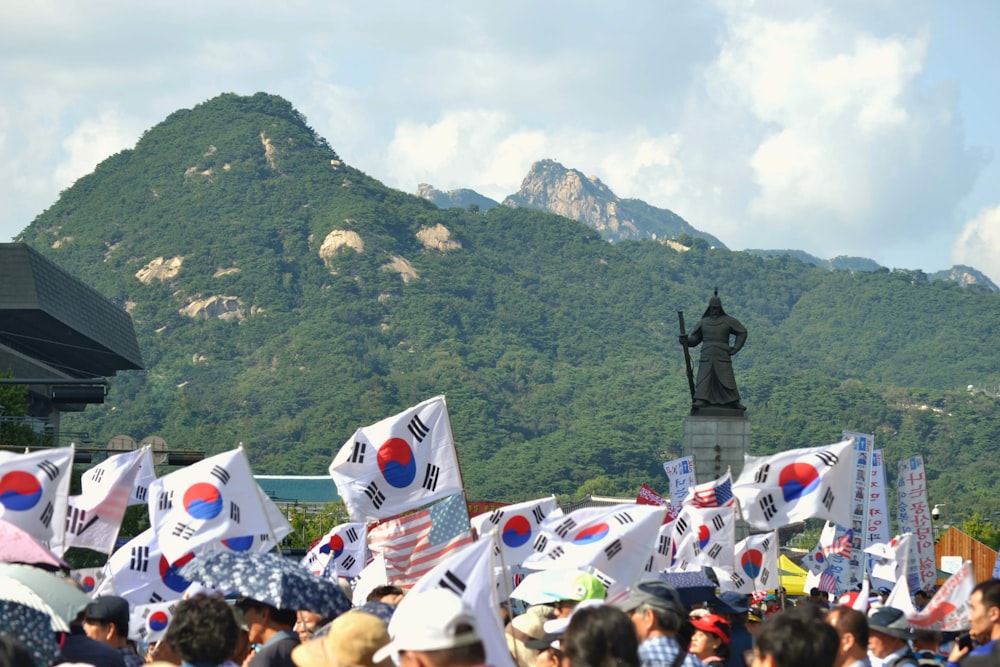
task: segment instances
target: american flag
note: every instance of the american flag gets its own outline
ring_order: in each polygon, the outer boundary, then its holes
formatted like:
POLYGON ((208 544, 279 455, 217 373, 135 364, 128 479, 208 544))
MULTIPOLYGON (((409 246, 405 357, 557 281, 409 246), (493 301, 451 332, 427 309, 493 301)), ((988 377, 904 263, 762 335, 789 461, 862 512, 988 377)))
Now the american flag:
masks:
POLYGON ((467 508, 462 494, 455 494, 433 505, 400 517, 387 520, 370 530, 368 546, 371 551, 381 553, 384 558, 387 577, 390 582, 401 587, 409 587, 453 551, 473 541, 467 508))
POLYGON ((715 508, 732 506, 734 502, 731 477, 728 471, 725 475, 717 480, 695 486, 689 490, 689 494, 686 500, 688 504, 700 508, 715 508))
POLYGON ((819 575, 819 579, 817 586, 820 590, 831 594, 831 595, 836 593, 837 585, 837 579, 830 574, 824 571, 819 575))
POLYGON ((853 530, 848 529, 841 537, 834 540, 830 545, 822 547, 822 552, 825 557, 833 555, 839 555, 846 558, 850 558, 852 551, 853 530))

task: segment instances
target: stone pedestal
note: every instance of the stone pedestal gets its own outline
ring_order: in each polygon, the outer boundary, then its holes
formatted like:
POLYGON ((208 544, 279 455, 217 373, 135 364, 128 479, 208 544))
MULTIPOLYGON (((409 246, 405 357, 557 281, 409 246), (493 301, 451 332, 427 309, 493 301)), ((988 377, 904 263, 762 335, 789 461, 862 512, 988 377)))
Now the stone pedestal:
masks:
POLYGON ((750 439, 750 423, 742 411, 722 410, 701 410, 699 414, 686 417, 683 424, 682 447, 682 455, 692 455, 695 461, 697 482, 700 484, 714 480, 722 476, 729 467, 732 471, 732 480, 736 480, 742 470, 744 453, 749 449, 750 439))

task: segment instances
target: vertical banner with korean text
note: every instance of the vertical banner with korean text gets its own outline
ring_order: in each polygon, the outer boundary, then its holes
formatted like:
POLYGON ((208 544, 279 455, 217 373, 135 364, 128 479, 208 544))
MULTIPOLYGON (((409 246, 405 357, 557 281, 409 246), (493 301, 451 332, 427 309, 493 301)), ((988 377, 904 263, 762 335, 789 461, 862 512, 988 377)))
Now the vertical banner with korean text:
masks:
POLYGON ((688 489, 696 485, 696 481, 694 460, 691 455, 663 463, 663 467, 670 483, 669 495, 671 503, 675 508, 680 508, 687 494, 688 489))
POLYGON ((912 592, 920 588, 927 589, 934 585, 936 578, 936 564, 931 513, 927 503, 926 488, 926 480, 922 456, 917 455, 901 460, 898 464, 898 496, 897 517, 900 533, 910 532, 913 536, 911 544, 910 566, 908 580, 912 592))
MULTIPOLYGON (((889 496, 886 484, 884 452, 880 448, 872 451, 867 524, 863 548, 866 549, 876 544, 888 544, 892 537, 890 516, 888 508, 888 502, 889 496)), ((868 563, 866 571, 870 572, 873 557, 867 556, 868 563)))
POLYGON ((851 439, 853 443, 854 470, 852 480, 853 488, 850 525, 836 526, 835 539, 840 541, 850 531, 851 548, 848 553, 831 555, 827 572, 837 580, 837 591, 855 590, 864 578, 863 556, 862 552, 865 540, 864 531, 868 508, 869 481, 873 443, 873 435, 844 430, 842 434, 844 439, 851 439))

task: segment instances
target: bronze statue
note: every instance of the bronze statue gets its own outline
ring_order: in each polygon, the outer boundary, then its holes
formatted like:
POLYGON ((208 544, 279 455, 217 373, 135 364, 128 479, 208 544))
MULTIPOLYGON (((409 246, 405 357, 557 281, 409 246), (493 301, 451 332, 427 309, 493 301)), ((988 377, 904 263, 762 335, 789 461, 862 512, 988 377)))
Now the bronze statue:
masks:
POLYGON ((684 332, 683 314, 679 313, 681 328, 680 343, 684 348, 692 397, 692 408, 717 407, 739 410, 744 409, 734 376, 731 358, 746 344, 747 330, 738 320, 726 314, 716 289, 703 316, 689 335, 684 332), (694 380, 687 348, 700 345, 701 349, 697 379, 694 380))

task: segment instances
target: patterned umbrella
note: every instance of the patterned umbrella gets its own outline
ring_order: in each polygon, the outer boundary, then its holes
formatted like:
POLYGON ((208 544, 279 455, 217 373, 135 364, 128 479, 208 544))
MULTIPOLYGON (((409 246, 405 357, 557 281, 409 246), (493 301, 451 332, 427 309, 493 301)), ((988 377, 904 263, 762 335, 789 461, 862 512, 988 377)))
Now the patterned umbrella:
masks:
POLYGON ((252 598, 280 609, 313 611, 329 617, 335 617, 351 608, 351 603, 337 584, 313 574, 296 562, 273 553, 241 552, 226 550, 206 553, 196 556, 179 570, 179 575, 190 581, 195 581, 214 588, 252 598))
POLYGON ((712 600, 715 596, 716 584, 704 574, 700 572, 661 572, 658 578, 677 589, 683 603, 689 608, 698 603, 712 600))
POLYGON ((61 621, 64 627, 70 624, 91 600, 89 596, 59 576, 41 569, 27 565, 0 563, 0 598, 22 603, 50 613, 55 621, 61 621), (44 603, 44 607, 39 606, 34 600, 23 592, 25 588, 44 603), (24 586, 17 586, 18 582, 24 586))
POLYGON ((69 570, 69 565, 22 528, 8 521, 0 519, 0 561, 11 563, 25 563, 52 569, 64 568, 69 570))
POLYGON ((24 645, 32 655, 36 664, 40 666, 50 665, 56 660, 58 652, 58 645, 50 626, 50 618, 46 613, 17 602, 5 599, 0 601, 0 633, 14 637, 24 645))

